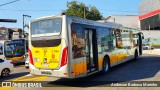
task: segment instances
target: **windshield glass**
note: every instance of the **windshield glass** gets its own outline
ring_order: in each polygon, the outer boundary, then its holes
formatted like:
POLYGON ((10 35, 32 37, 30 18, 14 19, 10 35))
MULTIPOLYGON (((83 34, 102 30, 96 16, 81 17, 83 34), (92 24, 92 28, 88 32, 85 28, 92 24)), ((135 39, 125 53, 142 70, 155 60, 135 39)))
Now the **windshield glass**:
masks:
POLYGON ((54 34, 59 35, 61 31, 62 23, 62 19, 60 18, 57 18, 53 19, 47 19, 39 21, 38 21, 31 23, 31 33, 32 35, 41 34, 54 34))
POLYGON ((5 56, 8 57, 21 56, 23 56, 25 53, 25 41, 23 40, 15 40, 11 41, 6 41, 4 44, 4 51, 5 49, 4 53, 5 51, 5 56))

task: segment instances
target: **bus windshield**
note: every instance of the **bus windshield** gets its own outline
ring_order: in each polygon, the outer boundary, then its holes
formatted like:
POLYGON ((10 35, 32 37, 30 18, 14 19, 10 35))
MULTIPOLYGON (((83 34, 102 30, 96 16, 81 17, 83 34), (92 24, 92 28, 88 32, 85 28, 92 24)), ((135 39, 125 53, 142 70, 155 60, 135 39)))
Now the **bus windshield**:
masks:
POLYGON ((12 57, 19 56, 23 56, 25 53, 25 41, 23 40, 14 40, 10 41, 6 41, 4 44, 4 47, 5 57, 11 58, 12 57))
POLYGON ((52 19, 47 19, 34 22, 31 23, 31 35, 44 34, 50 34, 59 35, 61 31, 62 23, 62 19, 60 18, 56 18, 52 19))

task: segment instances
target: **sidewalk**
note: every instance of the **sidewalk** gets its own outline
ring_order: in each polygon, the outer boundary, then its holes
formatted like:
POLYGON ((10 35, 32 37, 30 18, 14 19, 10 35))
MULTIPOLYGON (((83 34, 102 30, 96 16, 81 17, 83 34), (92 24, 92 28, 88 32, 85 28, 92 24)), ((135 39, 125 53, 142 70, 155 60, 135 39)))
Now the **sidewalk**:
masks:
POLYGON ((151 50, 143 50, 143 54, 146 55, 160 55, 160 49, 155 49, 151 50))

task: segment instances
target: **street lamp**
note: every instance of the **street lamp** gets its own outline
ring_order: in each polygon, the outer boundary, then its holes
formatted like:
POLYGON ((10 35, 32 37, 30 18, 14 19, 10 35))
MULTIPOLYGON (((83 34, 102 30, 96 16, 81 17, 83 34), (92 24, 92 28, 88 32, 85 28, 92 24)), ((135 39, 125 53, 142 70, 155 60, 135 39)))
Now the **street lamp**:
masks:
POLYGON ((5 22, 16 23, 18 21, 14 19, 0 19, 0 22, 5 22))

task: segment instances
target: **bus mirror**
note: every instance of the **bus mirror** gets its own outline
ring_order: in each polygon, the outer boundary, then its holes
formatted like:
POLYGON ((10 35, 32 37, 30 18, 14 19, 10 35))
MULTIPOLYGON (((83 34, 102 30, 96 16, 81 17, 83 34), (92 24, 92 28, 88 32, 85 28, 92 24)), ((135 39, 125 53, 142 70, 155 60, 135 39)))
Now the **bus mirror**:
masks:
POLYGON ((142 36, 142 39, 144 39, 144 36, 142 36))

